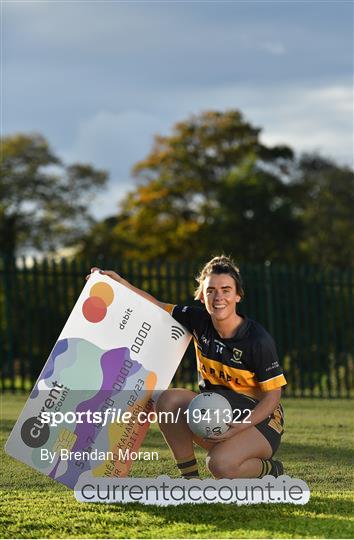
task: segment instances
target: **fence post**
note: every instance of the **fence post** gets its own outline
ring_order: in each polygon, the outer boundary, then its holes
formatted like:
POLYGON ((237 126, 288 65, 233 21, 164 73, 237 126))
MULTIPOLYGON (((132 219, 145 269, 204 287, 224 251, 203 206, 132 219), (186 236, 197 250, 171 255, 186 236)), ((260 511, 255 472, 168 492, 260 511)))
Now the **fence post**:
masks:
POLYGON ((354 329, 353 314, 353 296, 354 292, 353 287, 353 278, 352 271, 351 269, 347 271, 347 282, 348 288, 347 292, 348 300, 348 308, 347 312, 348 320, 348 328, 349 328, 347 345, 348 349, 347 354, 346 372, 347 388, 347 399, 351 398, 350 397, 350 391, 353 387, 354 379, 354 331, 351 331, 354 329))
POLYGON ((266 288, 266 294, 267 324, 269 332, 272 336, 274 335, 273 300, 272 274, 272 269, 270 261, 266 261, 264 265, 265 274, 266 288))
MULTIPOLYGON (((312 266, 299 268, 267 263, 263 265, 245 265, 249 301, 248 310, 250 315, 263 323, 276 340, 289 383, 287 395, 317 397, 350 397, 352 391, 350 379, 353 372, 353 338, 351 332, 353 322, 352 271, 327 271, 312 266)), ((77 260, 73 260, 68 263, 64 258, 59 261, 45 259, 40 263, 33 257, 33 265, 23 257, 22 264, 4 257, 0 268, 1 292, 0 349, 2 390, 27 390, 29 377, 34 381, 45 360, 45 356, 65 321, 72 306, 71 298, 78 296, 80 289, 77 260)), ((127 259, 118 265, 117 271, 126 270, 128 280, 138 286, 148 289, 162 301, 185 303, 190 303, 193 280, 193 273, 197 270, 196 261, 171 262, 151 261, 144 263, 127 259)), ((191 347, 182 368, 178 370, 174 382, 190 385, 194 378, 195 370, 191 347)), ((81 259, 79 263, 83 281, 89 265, 81 259)))
POLYGON ((8 257, 3 257, 3 264, 4 270, 3 274, 4 294, 4 308, 6 320, 6 332, 8 344, 7 351, 7 356, 6 367, 4 370, 4 382, 6 387, 6 376, 8 375, 10 379, 10 385, 9 389, 13 392, 15 391, 14 370, 14 347, 13 324, 13 292, 11 274, 11 270, 15 263, 13 259, 8 257))

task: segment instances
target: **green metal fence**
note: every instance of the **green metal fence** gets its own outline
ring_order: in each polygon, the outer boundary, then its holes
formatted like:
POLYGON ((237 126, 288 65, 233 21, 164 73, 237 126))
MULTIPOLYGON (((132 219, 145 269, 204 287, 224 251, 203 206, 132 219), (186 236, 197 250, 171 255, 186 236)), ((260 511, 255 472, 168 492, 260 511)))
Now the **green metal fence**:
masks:
MULTIPOLYGON (((240 266, 244 279, 246 294, 239 311, 259 321, 275 338, 279 354, 288 382, 285 392, 287 396, 316 397, 351 397, 352 389, 354 348, 353 339, 353 280, 351 271, 327 271, 314 267, 291 267, 283 265, 245 265, 240 266)), ((3 259, 0 268, 0 334, 1 386, 3 390, 28 391, 32 386, 44 364, 84 284, 84 277, 92 264, 83 260, 21 260, 11 261, 3 259)), ((108 260, 99 262, 101 267, 116 269, 132 283, 150 292, 164 302, 183 303, 193 303, 194 278, 200 265, 194 262, 172 263, 108 260)), ((196 370, 193 350, 190 346, 173 381, 174 385, 196 385, 196 370)))

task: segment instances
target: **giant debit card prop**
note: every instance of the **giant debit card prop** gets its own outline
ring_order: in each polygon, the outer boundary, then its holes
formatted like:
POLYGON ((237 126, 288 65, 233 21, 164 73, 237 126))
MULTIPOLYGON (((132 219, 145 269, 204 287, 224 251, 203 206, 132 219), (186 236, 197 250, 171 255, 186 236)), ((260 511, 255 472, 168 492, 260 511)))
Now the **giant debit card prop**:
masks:
POLYGON ((95 477, 123 477, 128 475, 132 462, 127 456, 139 449, 150 423, 138 420, 143 412, 151 411, 160 391, 166 389, 171 381, 190 340, 191 335, 165 311, 108 277, 95 272, 87 282, 54 347, 6 444, 6 453, 73 489, 79 481, 95 477), (57 418, 58 422, 47 422, 49 418, 57 418), (110 412, 109 417, 104 418, 105 411, 110 412))

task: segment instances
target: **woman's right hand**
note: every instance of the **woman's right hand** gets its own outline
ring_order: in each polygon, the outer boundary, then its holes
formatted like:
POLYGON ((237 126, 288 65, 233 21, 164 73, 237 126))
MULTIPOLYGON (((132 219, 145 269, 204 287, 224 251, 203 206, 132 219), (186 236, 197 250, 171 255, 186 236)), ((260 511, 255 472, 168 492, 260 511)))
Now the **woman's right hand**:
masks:
POLYGON ((98 271, 99 271, 100 274, 109 276, 110 277, 116 281, 120 283, 124 280, 123 279, 120 275, 115 272, 111 270, 105 271, 106 270, 102 270, 97 267, 92 267, 89 274, 85 277, 86 281, 90 278, 93 272, 98 271))
POLYGON ((142 297, 163 309, 166 309, 167 304, 161 303, 151 295, 148 293, 135 287, 122 277, 118 274, 112 270, 104 271, 96 267, 93 267, 90 274, 86 276, 86 281, 90 278, 93 272, 98 271, 100 274, 108 276, 137 294, 142 297))

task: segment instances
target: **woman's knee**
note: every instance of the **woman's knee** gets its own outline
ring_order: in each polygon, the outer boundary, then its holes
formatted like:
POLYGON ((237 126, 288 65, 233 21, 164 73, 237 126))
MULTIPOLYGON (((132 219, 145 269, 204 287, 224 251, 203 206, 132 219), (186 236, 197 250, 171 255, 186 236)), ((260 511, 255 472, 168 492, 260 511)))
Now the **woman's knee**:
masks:
POLYGON ((196 394, 190 390, 180 389, 170 389, 164 391, 159 397, 156 404, 156 411, 159 412, 175 411, 180 408, 185 410, 190 402, 196 394))
POLYGON ((206 464, 208 469, 215 478, 219 479, 224 478, 232 479, 238 477, 239 465, 236 461, 230 462, 226 459, 215 455, 214 456, 212 452, 208 454, 206 460, 206 464))

